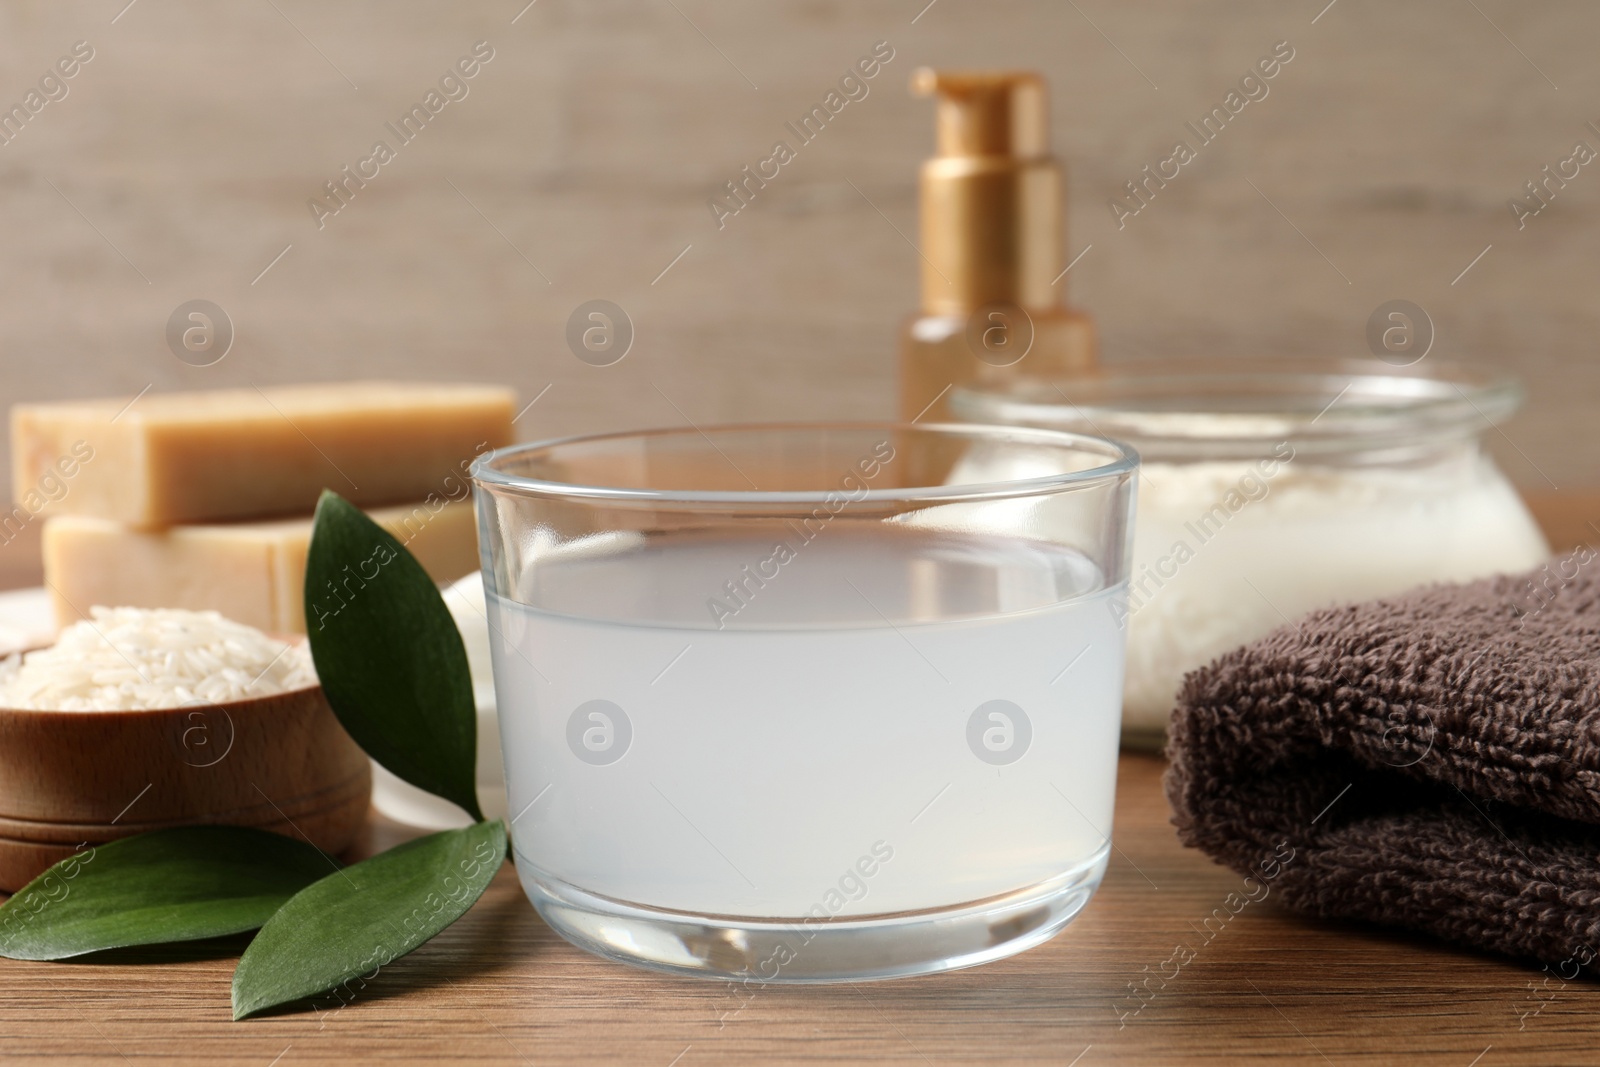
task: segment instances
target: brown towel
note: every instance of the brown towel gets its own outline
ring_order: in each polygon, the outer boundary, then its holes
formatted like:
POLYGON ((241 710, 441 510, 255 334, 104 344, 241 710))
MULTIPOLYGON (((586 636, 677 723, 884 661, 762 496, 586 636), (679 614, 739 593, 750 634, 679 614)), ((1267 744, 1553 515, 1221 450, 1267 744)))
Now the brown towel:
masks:
POLYGON ((1419 930, 1453 942, 1569 968, 1599 969, 1600 943, 1600 577, 1593 550, 1581 550, 1534 573, 1418 590, 1400 597, 1316 612, 1187 676, 1173 715, 1166 786, 1181 840, 1258 879, 1266 869, 1282 901, 1313 916, 1362 920, 1419 930))

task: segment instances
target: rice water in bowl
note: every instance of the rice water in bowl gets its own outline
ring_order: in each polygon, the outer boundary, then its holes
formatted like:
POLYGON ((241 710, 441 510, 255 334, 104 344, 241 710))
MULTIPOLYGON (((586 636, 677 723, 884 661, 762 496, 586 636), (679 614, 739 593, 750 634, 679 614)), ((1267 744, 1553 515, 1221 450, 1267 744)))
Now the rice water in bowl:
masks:
POLYGON ((1119 724, 1127 529, 1136 459, 1124 448, 1095 438, 1024 428, 803 425, 668 431, 568 440, 499 451, 475 465, 497 691, 518 874, 541 915, 570 941, 608 957, 660 969, 711 976, 809 982, 911 974, 982 963, 1048 939, 1083 906, 1103 875, 1109 846, 1119 724), (1029 461, 1031 477, 948 485, 948 476, 975 450, 1029 461))
MULTIPOLYGON (((1198 360, 1140 364, 1102 376, 953 391, 952 410, 962 419, 986 423, 1088 430, 1128 442, 1143 458, 1126 617, 1125 738, 1130 744, 1159 747, 1182 675, 1318 606, 1383 596, 1428 582, 1466 580, 1535 566, 1550 549, 1524 504, 1483 448, 1483 434, 1517 407, 1522 395, 1513 379, 1448 363, 1398 369, 1376 361, 1198 360)), ((1026 470, 1000 464, 964 475, 1020 476, 1026 470)))

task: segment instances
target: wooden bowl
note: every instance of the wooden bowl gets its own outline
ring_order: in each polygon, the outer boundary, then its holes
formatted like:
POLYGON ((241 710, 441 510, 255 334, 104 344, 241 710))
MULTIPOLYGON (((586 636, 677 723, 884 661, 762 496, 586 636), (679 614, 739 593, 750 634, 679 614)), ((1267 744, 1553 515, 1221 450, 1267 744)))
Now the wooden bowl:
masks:
POLYGON ((193 824, 221 824, 258 827, 306 840, 330 855, 347 849, 364 822, 371 799, 370 760, 339 724, 319 685, 233 702, 136 711, 49 711, 0 708, 0 889, 13 893, 45 869, 81 848, 156 829, 193 824))

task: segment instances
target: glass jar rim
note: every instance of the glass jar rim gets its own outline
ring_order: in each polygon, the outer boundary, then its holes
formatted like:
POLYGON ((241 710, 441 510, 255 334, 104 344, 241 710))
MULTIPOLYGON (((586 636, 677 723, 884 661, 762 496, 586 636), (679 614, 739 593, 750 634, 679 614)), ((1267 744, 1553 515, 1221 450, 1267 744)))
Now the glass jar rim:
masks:
POLYGON ((1467 363, 1438 361, 1401 367, 1370 359, 1270 359, 1236 357, 1133 361, 1106 368, 1104 373, 985 386, 957 387, 951 394, 951 410, 957 417, 980 422, 1053 428, 1090 427, 1094 433, 1130 442, 1147 460, 1199 451, 1218 458, 1254 456, 1291 437, 1297 453, 1354 453, 1479 435, 1515 411, 1524 395, 1515 375, 1467 363), (1205 416, 1222 417, 1207 424, 1205 416))
POLYGON ((715 438, 741 434, 787 435, 850 432, 914 433, 966 438, 976 444, 1015 444, 1099 455, 1105 462, 1068 472, 1022 478, 944 485, 865 489, 851 498, 858 502, 937 504, 1024 497, 1105 484, 1130 477, 1140 464, 1139 454, 1125 443, 1092 434, 1036 427, 948 423, 802 421, 794 422, 718 424, 573 435, 503 447, 478 457, 468 471, 474 482, 486 488, 530 496, 677 505, 822 505, 840 492, 837 488, 810 490, 666 490, 635 486, 587 484, 529 477, 504 470, 507 461, 567 447, 676 438, 699 438, 720 454, 715 438))

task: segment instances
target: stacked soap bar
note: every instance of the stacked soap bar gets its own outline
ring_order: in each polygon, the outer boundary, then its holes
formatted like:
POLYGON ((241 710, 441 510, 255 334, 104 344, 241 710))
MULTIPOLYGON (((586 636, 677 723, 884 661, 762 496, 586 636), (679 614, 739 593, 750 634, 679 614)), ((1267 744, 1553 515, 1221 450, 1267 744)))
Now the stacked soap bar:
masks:
POLYGON ((13 482, 18 497, 58 469, 55 464, 81 441, 93 450, 94 460, 80 463, 67 492, 48 504, 45 513, 92 515, 143 528, 309 512, 325 486, 361 506, 407 503, 446 490, 445 479, 464 475, 463 464, 480 451, 509 443, 514 396, 510 390, 492 386, 399 382, 352 382, 296 386, 144 395, 130 404, 127 399, 16 405, 12 411, 13 482))
MULTIPOLYGON (((48 520, 43 530, 44 569, 58 619, 63 625, 86 615, 91 605, 214 609, 233 620, 274 634, 304 632, 303 590, 311 526, 310 516, 284 520, 217 524, 184 524, 153 531, 138 530, 112 520, 70 515, 48 520)), ((367 513, 396 537, 437 581, 450 581, 477 568, 474 516, 469 501, 440 501, 433 511, 428 504, 372 509, 367 513)))
POLYGON ((275 633, 303 631, 302 587, 312 508, 325 487, 365 508, 415 555, 437 580, 448 581, 477 568, 477 550, 466 468, 475 455, 510 443, 515 394, 502 387, 435 383, 356 382, 332 384, 148 395, 136 399, 17 405, 12 413, 14 521, 42 514, 46 580, 63 624, 85 616, 92 605, 204 608, 275 633))

